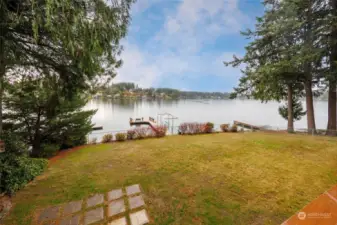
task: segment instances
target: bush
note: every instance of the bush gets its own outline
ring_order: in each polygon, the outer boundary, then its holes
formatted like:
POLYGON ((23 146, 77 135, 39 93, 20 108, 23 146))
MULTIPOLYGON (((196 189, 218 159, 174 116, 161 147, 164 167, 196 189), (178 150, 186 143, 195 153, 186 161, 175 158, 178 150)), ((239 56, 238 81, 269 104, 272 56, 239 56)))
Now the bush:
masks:
POLYGON ((28 147, 20 137, 14 133, 6 131, 1 135, 0 139, 4 142, 5 146, 5 149, 6 153, 18 155, 28 155, 28 147))
POLYGON ((41 146, 41 150, 39 155, 38 156, 38 157, 45 158, 49 158, 56 155, 59 151, 60 149, 59 145, 55 144, 42 144, 41 146))
POLYGON ((233 124, 230 130, 232 132, 237 132, 238 130, 238 128, 236 124, 233 124))
POLYGON ((132 140, 136 138, 136 131, 134 130, 128 130, 127 133, 127 140, 132 140))
POLYGON ((43 172, 47 166, 48 162, 46 159, 29 158, 24 156, 17 156, 13 154, 6 153, 2 153, 0 156, 0 192, 5 193, 11 195, 17 191, 25 186, 25 185, 43 172))
POLYGON ((228 124, 221 124, 220 127, 223 132, 229 132, 229 129, 230 125, 228 124))
POLYGON ((102 139, 102 143, 107 143, 112 141, 113 137, 113 135, 111 134, 105 134, 102 139))
POLYGON ((210 122, 207 122, 203 127, 203 133, 212 133, 214 126, 214 124, 210 122))
POLYGON ((116 141, 125 141, 127 137, 127 134, 125 133, 118 133, 114 136, 116 137, 116 141))
POLYGON ((136 134, 136 138, 139 139, 143 139, 147 137, 148 137, 148 135, 149 129, 144 127, 139 127, 134 130, 136 134))
POLYGON ((166 136, 167 128, 166 126, 157 126, 155 127, 156 131, 155 133, 156 137, 162 137, 166 136))
POLYGON ((187 134, 191 134, 189 135, 196 134, 200 134, 205 132, 206 128, 206 124, 202 123, 184 123, 179 126, 179 134, 183 134, 181 135, 187 134))

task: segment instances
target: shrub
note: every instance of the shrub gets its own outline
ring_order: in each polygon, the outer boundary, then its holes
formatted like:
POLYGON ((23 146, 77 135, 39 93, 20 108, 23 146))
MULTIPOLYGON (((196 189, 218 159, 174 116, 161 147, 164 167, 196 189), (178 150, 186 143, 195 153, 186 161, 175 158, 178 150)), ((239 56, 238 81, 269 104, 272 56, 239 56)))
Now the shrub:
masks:
POLYGON ((127 140, 132 140, 136 138, 136 131, 134 130, 128 130, 127 133, 127 140))
POLYGON ((178 132, 180 134, 186 134, 187 132, 187 123, 183 123, 179 125, 178 132))
POLYGON ((112 141, 113 137, 113 135, 111 134, 105 134, 102 139, 102 143, 107 143, 112 141))
POLYGON ((148 128, 142 127, 137 127, 135 130, 137 140, 138 139, 143 139, 147 137, 148 135, 148 128))
POLYGON ((204 124, 202 132, 205 133, 212 133, 214 126, 214 124, 210 122, 206 122, 208 123, 204 124))
POLYGON ((148 138, 152 138, 157 137, 157 132, 151 128, 143 128, 146 129, 146 137, 148 138))
POLYGON ((237 132, 238 130, 238 128, 236 124, 233 124, 230 130, 232 132, 237 132))
POLYGON ((28 147, 20 137, 14 133, 5 131, 1 136, 0 139, 4 142, 5 146, 5 150, 7 154, 8 153, 18 155, 28 155, 28 147))
POLYGON ((42 144, 41 146, 41 150, 39 155, 38 156, 38 157, 45 158, 49 158, 56 155, 59 151, 60 149, 59 145, 55 144, 42 144))
POLYGON ((97 142, 97 138, 95 137, 94 139, 93 137, 89 143, 90 144, 96 144, 97 142))
POLYGON ((127 137, 127 134, 125 133, 118 133, 114 136, 116 137, 116 141, 125 141, 127 137))
POLYGON ((202 123, 184 123, 179 126, 179 133, 184 135, 185 134, 199 134, 205 132, 205 130, 206 124, 202 123))
POLYGON ((45 159, 29 158, 25 156, 17 156, 13 154, 6 153, 2 153, 0 156, 0 192, 5 193, 11 195, 23 187, 29 182, 42 173, 45 169, 47 167, 48 161, 45 159))
POLYGON ((221 124, 220 127, 223 132, 229 132, 229 129, 230 125, 228 124, 221 124))
POLYGON ((157 126, 154 128, 158 131, 155 132, 156 137, 162 137, 166 136, 167 128, 166 126, 157 126))

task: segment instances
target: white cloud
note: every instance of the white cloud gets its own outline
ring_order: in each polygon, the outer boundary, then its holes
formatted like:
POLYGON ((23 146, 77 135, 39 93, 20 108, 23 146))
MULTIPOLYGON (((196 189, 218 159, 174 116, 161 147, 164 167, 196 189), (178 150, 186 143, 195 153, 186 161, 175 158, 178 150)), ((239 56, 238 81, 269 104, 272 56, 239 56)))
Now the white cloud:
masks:
POLYGON ((124 50, 122 54, 123 64, 122 68, 118 69, 118 74, 114 80, 114 82, 122 82, 120 81, 134 82, 138 84, 143 87, 148 87, 154 84, 159 76, 163 73, 158 69, 156 65, 151 63, 148 59, 153 57, 146 53, 141 51, 137 46, 126 43, 124 45, 124 50))
POLYGON ((247 17, 238 9, 238 0, 212 0, 212 3, 206 0, 183 0, 174 13, 170 15, 168 15, 164 26, 157 34, 156 39, 158 41, 169 48, 177 49, 181 55, 182 52, 196 53, 201 50, 204 46, 213 41, 218 37, 222 35, 237 33, 241 30, 243 25, 247 23, 247 17))
MULTIPOLYGON (((150 41, 139 46, 125 42, 122 57, 124 64, 114 82, 127 81, 134 82, 144 87, 156 86, 165 76, 176 76, 180 77, 191 76, 195 79, 203 75, 223 76, 238 77, 240 73, 239 69, 224 66, 222 61, 230 61, 235 53, 231 52, 224 53, 208 52, 208 46, 214 42, 218 37, 225 35, 236 34, 248 23, 246 16, 238 9, 238 0, 211 0, 212 4, 207 0, 182 0, 174 10, 165 10, 165 21, 163 25, 150 41)), ((132 13, 138 15, 160 0, 139 0, 132 9, 132 13)), ((142 29, 140 26, 134 29, 142 29)))

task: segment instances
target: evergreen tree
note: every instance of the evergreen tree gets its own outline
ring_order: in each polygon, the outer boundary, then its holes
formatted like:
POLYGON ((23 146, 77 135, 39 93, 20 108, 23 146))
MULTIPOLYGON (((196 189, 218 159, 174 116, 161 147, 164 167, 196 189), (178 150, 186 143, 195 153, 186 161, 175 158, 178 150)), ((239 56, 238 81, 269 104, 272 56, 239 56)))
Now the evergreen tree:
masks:
POLYGON ((313 96, 320 93, 319 85, 324 78, 326 70, 324 60, 326 57, 326 45, 324 45, 322 40, 325 34, 319 31, 324 25, 324 3, 320 0, 307 0, 303 1, 291 0, 278 1, 266 0, 265 3, 268 6, 263 17, 258 18, 256 27, 254 32, 250 31, 243 34, 249 38, 253 39, 246 48, 246 54, 242 59, 234 58, 233 62, 227 63, 236 66, 243 63, 247 66, 244 71, 244 76, 240 79, 240 83, 233 94, 234 97, 239 94, 246 94, 256 99, 267 100, 273 100, 288 99, 288 130, 293 130, 293 111, 291 102, 295 99, 300 97, 304 94, 306 101, 308 132, 313 132, 316 130, 313 104, 313 96), (315 85, 318 91, 312 91, 315 85))
POLYGON ((0 7, 0 121, 0 134, 2 130, 2 97, 7 76, 11 73, 15 73, 19 68, 34 69, 36 76, 43 76, 49 74, 58 75, 60 79, 59 85, 70 95, 74 89, 85 88, 88 80, 98 75, 114 76, 114 69, 122 64, 117 58, 121 51, 120 40, 125 36, 130 17, 129 12, 130 6, 133 0, 113 0, 109 1, 99 0, 79 0, 75 1, 61 0, 34 1, 30 0, 0 0, 0 7))
POLYGON ((92 129, 91 118, 95 111, 91 110, 86 112, 82 110, 86 103, 86 96, 82 93, 74 93, 71 99, 67 98, 59 87, 60 79, 55 77, 41 78, 37 78, 33 76, 26 76, 9 86, 4 96, 4 104, 6 111, 4 115, 4 129, 19 135, 26 143, 32 147, 31 155, 35 157, 40 156, 48 156, 48 151, 56 151, 63 148, 84 144, 86 136, 92 129))
MULTIPOLYGON (((306 113, 303 109, 301 101, 298 99, 293 99, 291 109, 292 107, 292 115, 291 115, 293 122, 301 119, 306 113)), ((279 107, 279 114, 286 120, 290 119, 289 118, 289 103, 287 103, 284 105, 279 107)), ((290 133, 294 131, 294 130, 288 127, 288 132, 290 133)))

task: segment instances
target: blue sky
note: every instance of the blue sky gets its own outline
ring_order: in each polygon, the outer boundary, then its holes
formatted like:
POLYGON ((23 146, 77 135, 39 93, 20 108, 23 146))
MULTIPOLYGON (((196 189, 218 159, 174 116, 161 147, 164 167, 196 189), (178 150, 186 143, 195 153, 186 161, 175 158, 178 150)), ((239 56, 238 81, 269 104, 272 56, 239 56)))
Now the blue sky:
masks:
POLYGON ((183 90, 206 91, 230 91, 238 82, 240 75, 240 69, 236 68, 224 67, 222 62, 231 60, 233 54, 240 56, 244 54, 244 47, 247 43, 244 37, 240 35, 240 31, 254 26, 256 16, 261 16, 263 12, 263 6, 259 0, 139 0, 131 7, 132 20, 127 37, 123 41, 124 50, 121 56, 124 62, 123 67, 119 70, 114 82, 134 82, 143 87, 169 87, 183 90))

